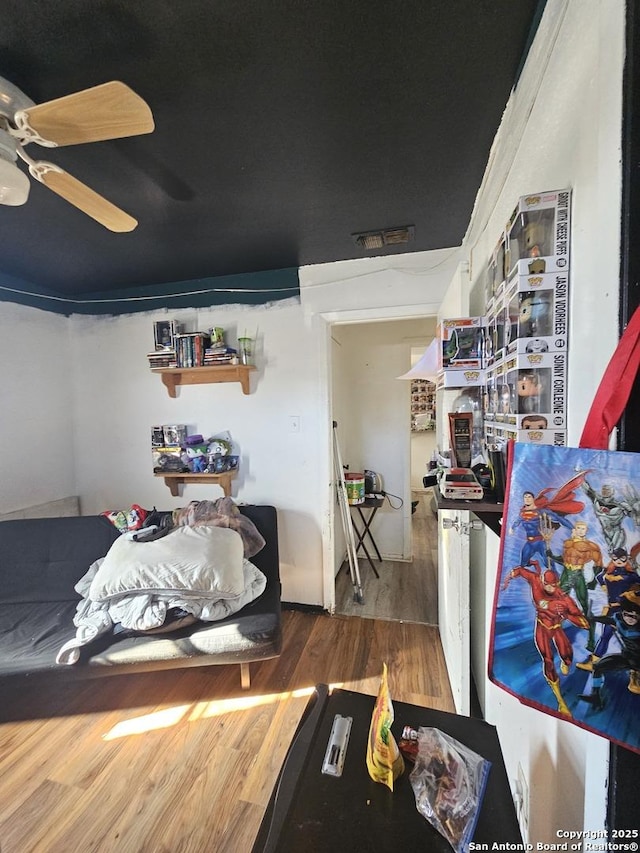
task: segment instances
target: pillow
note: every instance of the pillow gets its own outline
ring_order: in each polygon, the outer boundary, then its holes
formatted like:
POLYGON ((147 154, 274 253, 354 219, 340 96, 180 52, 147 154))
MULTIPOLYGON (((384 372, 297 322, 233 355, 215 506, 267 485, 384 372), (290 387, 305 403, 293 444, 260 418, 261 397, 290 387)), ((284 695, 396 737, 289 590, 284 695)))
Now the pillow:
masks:
POLYGON ((212 598, 216 599, 234 597, 244 590, 243 563, 243 543, 240 534, 231 529, 207 526, 177 528, 162 538, 151 541, 134 541, 122 536, 112 544, 90 585, 89 599, 99 602, 136 593, 165 595, 178 592, 181 597, 212 598))

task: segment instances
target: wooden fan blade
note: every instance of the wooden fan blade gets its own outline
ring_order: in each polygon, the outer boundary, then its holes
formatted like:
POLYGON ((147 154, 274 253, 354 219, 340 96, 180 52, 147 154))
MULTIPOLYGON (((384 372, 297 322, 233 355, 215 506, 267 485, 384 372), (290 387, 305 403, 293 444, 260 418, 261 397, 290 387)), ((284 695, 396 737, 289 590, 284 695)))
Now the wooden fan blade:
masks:
POLYGON ((119 80, 107 83, 34 106, 23 111, 29 126, 44 139, 62 146, 126 137, 149 133, 154 130, 154 120, 150 109, 144 100, 119 80))
POLYGON ((111 231, 120 233, 132 231, 138 225, 137 220, 132 217, 65 171, 49 170, 39 175, 38 179, 50 189, 57 194, 111 231))

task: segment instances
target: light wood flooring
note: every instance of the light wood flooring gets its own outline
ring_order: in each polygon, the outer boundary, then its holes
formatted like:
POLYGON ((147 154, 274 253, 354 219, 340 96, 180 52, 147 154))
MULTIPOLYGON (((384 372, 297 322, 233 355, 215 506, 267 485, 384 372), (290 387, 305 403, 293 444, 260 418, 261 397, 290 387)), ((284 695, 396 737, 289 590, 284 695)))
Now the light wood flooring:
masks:
MULTIPOLYGON (((378 561, 367 536, 365 543, 380 577, 376 578, 367 559, 360 550, 359 568, 364 604, 360 604, 354 600, 354 588, 347 563, 343 564, 336 579, 336 613, 379 619, 388 619, 436 625, 438 620, 437 577, 437 520, 431 511, 432 489, 425 493, 415 492, 412 499, 419 501, 412 519, 413 562, 378 561)), ((372 532, 375 538, 376 518, 372 524, 372 532)))
POLYGON ((24 679, 9 692, 4 684, 0 711, 0 851, 8 853, 249 853, 284 756, 314 684, 324 682, 373 695, 377 693, 383 660, 388 664, 391 695, 395 700, 454 711, 437 628, 424 625, 286 611, 284 615, 284 649, 281 658, 252 665, 252 689, 241 691, 239 666, 203 667, 168 672, 98 678, 64 686, 61 679, 38 680, 24 679))

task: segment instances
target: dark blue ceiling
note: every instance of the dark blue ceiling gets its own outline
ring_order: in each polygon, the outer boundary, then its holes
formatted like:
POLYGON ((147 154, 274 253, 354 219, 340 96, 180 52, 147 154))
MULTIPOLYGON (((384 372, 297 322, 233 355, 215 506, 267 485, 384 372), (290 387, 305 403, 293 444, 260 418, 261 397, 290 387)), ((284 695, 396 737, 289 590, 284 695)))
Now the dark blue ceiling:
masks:
MULTIPOLYGON (((125 81, 149 103, 157 125, 152 135, 37 152, 74 175, 139 220, 136 231, 112 234, 36 182, 23 207, 0 206, 0 299, 25 300, 14 291, 46 292, 67 299, 209 290, 208 303, 269 300, 297 293, 295 271, 299 266, 368 256, 352 237, 353 232, 414 225, 414 241, 375 252, 385 254, 446 248, 462 241, 499 123, 542 8, 538 0, 406 0, 402 3, 360 0, 10 0, 3 0, 0 33, 0 73, 38 103, 113 79, 125 81), (237 283, 246 293, 229 298, 237 283)), ((130 303, 95 304, 95 313, 135 310, 130 303)))

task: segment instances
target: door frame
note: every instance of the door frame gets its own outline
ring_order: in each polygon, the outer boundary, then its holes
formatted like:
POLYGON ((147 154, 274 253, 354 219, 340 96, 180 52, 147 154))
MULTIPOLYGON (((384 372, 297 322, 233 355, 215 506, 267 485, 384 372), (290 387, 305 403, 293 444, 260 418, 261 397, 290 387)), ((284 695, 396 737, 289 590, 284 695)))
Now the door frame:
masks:
POLYGON ((325 438, 325 445, 328 449, 325 462, 325 481, 327 485, 326 503, 327 511, 326 522, 323 526, 323 583, 324 607, 332 615, 335 611, 335 578, 334 574, 335 528, 335 503, 333 496, 334 471, 333 466, 333 413, 332 409, 333 391, 333 369, 331 346, 331 332, 334 325, 356 324, 369 322, 424 318, 437 316, 440 303, 420 303, 413 305, 373 308, 351 309, 323 312, 317 315, 319 326, 319 351, 322 355, 321 362, 320 389, 322 401, 321 410, 326 427, 325 438))

